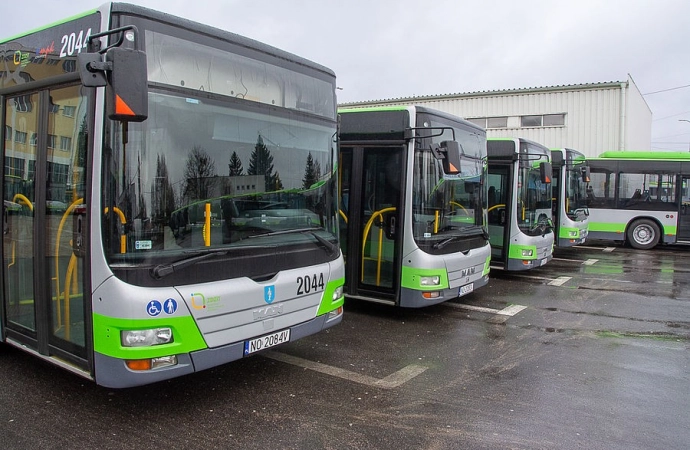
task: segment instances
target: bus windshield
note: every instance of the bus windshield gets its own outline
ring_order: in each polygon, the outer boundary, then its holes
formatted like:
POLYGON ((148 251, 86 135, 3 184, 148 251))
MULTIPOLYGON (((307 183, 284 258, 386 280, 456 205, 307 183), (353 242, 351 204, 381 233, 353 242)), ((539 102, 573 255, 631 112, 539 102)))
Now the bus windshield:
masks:
MULTIPOLYGON (((437 160, 429 146, 417 145, 414 156, 412 203, 414 237, 420 247, 437 244, 453 237, 461 237, 485 235, 483 202, 485 185, 482 181, 485 175, 486 163, 482 153, 483 138, 468 130, 457 128, 454 135, 461 147, 460 172, 452 175, 444 173, 441 162, 437 160)), ((431 138, 434 143, 451 139, 451 131, 445 131, 444 135, 431 138)), ((434 122, 432 126, 443 126, 434 122)))
POLYGON ((542 235, 552 230, 551 189, 549 183, 542 183, 539 164, 549 162, 548 155, 541 153, 521 154, 517 180, 517 222, 521 231, 528 235, 542 235))
POLYGON ((565 211, 569 218, 576 221, 583 220, 586 215, 587 200, 586 193, 586 183, 583 177, 583 173, 584 161, 577 161, 568 164, 566 171, 565 189, 566 199, 565 211))
POLYGON ((221 256, 224 249, 274 249, 287 245, 325 248, 331 253, 337 246, 335 212, 335 181, 331 176, 335 161, 335 112, 332 82, 222 50, 147 30, 146 34, 149 87, 149 117, 144 123, 131 123, 125 128, 114 122, 108 123, 103 162, 102 199, 105 214, 103 239, 107 259, 113 264, 130 266, 169 263, 218 249, 221 256))

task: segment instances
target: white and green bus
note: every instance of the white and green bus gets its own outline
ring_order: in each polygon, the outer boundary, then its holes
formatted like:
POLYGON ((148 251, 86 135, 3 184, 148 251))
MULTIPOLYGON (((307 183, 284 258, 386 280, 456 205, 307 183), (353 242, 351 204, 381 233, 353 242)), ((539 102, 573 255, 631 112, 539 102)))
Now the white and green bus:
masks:
POLYGON ((555 245, 559 247, 568 247, 584 243, 588 233, 588 219, 589 213, 586 203, 586 184, 589 180, 589 171, 584 154, 569 148, 551 149, 553 174, 552 183, 552 199, 554 211, 553 218, 555 229, 555 245))
POLYGON ((0 41, 0 119, 5 125, 0 131, 5 167, 3 175, 3 259, 0 310, 0 340, 108 387, 130 387, 201 371, 318 332, 342 321, 344 264, 337 240, 337 123, 334 73, 325 67, 280 50, 234 34, 138 6, 112 3, 36 30, 0 41))
POLYGON ((587 158, 587 163, 590 168, 590 182, 587 189, 589 212, 589 237, 595 239, 622 241, 637 249, 650 249, 661 243, 665 244, 690 243, 690 153, 675 152, 625 151, 609 151, 603 153, 597 158, 587 158))
POLYGON ((542 145, 522 138, 489 138, 487 143, 488 163, 488 221, 492 253, 491 266, 510 271, 527 270, 542 266, 553 258, 554 236, 552 217, 552 193, 551 189, 552 167, 550 161, 551 151, 542 145))
POLYGON ((346 263, 346 295, 351 298, 410 308, 424 307, 462 296, 488 283, 490 252, 486 223, 486 136, 484 130, 455 116, 419 106, 340 109, 340 150, 341 244, 346 263))

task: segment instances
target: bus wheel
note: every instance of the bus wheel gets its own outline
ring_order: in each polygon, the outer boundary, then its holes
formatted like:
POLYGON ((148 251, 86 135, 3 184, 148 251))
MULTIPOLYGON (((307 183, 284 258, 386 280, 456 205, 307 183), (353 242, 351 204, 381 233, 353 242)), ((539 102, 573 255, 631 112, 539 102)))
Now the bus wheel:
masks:
POLYGON ((658 244, 660 236, 660 230, 656 223, 647 219, 640 219, 633 222, 628 229, 627 236, 628 241, 633 248, 640 249, 651 249, 658 244))

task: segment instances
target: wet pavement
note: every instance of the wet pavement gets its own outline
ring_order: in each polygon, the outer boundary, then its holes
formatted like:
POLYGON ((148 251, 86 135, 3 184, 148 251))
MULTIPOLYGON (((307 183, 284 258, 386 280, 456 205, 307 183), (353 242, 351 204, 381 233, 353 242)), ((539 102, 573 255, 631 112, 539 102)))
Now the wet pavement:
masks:
POLYGON ((122 448, 126 447, 199 448, 291 448, 544 449, 686 449, 690 440, 690 248, 679 246, 640 251, 604 242, 590 242, 577 248, 556 250, 553 262, 524 274, 492 271, 489 285, 458 300, 420 310, 404 310, 347 300, 344 322, 328 331, 240 361, 183 378, 130 390, 104 389, 7 346, 0 347, 0 447, 5 448, 122 448))

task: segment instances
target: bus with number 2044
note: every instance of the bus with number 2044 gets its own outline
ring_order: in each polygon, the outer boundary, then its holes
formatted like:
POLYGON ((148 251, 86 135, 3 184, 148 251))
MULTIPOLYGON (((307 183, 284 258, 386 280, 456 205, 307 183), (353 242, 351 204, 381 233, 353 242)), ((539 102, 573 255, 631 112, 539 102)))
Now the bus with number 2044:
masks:
POLYGON ((2 292, 0 332, 2 341, 109 387, 126 387, 150 383, 200 371, 321 331, 342 321, 345 272, 337 234, 337 134, 335 76, 331 70, 307 60, 235 34, 137 6, 112 3, 40 29, 0 41, 0 115, 5 168, 2 186, 4 198, 2 292))

